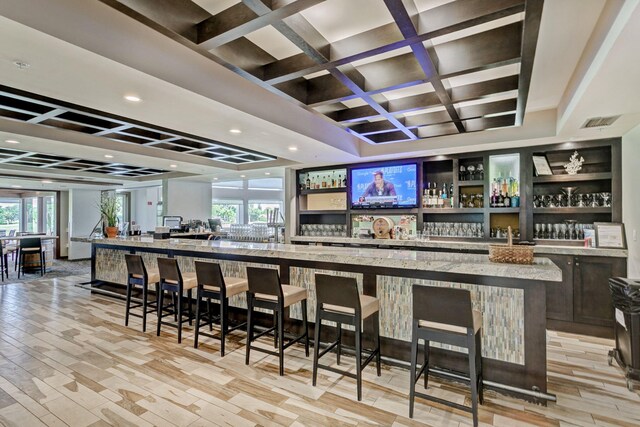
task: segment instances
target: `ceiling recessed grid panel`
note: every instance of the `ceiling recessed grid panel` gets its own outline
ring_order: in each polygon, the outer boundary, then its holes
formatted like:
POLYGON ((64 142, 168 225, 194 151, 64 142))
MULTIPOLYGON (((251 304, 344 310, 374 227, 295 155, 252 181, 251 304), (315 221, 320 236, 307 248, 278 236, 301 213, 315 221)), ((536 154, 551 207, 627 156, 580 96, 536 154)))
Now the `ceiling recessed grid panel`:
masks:
POLYGON ((207 150, 218 149, 228 152, 213 160, 232 164, 262 162, 276 159, 269 155, 168 129, 157 127, 153 125, 136 121, 52 99, 0 85, 0 118, 15 120, 84 133, 117 141, 188 154, 198 154, 207 150))
POLYGON ((27 166, 47 170, 60 170, 67 171, 88 172, 105 175, 118 176, 123 176, 133 178, 137 178, 166 173, 166 170, 155 169, 117 163, 110 163, 53 155, 20 150, 0 148, 0 165, 21 166, 27 166))
MULTIPOLYGON (((185 36, 184 28, 168 25, 171 20, 158 17, 151 0, 121 0, 131 9, 160 25, 192 42, 193 47, 205 48, 230 68, 254 82, 334 121, 351 133, 370 143, 408 142, 418 139, 522 124, 544 0, 292 0, 280 2, 245 0, 232 4, 228 10, 213 9, 207 0, 197 0, 197 4, 211 15, 202 22, 192 22, 196 37, 185 36)), ((203 15, 191 5, 171 9, 185 19, 203 15)), ((258 158, 259 155, 230 155, 220 161, 237 162, 258 158)))

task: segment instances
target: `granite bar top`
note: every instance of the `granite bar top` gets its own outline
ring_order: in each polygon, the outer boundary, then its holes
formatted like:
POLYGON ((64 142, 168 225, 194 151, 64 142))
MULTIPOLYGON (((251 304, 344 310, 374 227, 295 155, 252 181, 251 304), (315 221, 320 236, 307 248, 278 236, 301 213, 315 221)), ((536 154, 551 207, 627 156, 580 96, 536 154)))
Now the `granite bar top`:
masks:
MULTIPOLYGON (((370 245, 380 246, 405 247, 410 248, 414 247, 440 249, 455 249, 459 250, 488 251, 489 243, 484 241, 472 242, 466 241, 446 240, 401 240, 379 239, 366 239, 343 237, 324 237, 296 236, 291 238, 291 242, 306 243, 341 244, 372 246, 370 245)), ((570 255, 611 257, 627 258, 627 250, 618 249, 587 248, 575 246, 537 245, 534 248, 534 254, 547 255, 570 255)))
POLYGON ((204 241, 177 239, 154 240, 150 238, 133 237, 109 239, 97 239, 72 237, 71 241, 112 245, 116 250, 118 246, 140 247, 247 256, 320 262, 394 268, 398 269, 423 270, 447 273, 512 278, 522 280, 533 280, 558 282, 562 281, 562 271, 548 258, 536 257, 533 265, 498 264, 489 262, 488 255, 479 254, 449 253, 388 249, 356 248, 265 243, 222 241, 204 241))

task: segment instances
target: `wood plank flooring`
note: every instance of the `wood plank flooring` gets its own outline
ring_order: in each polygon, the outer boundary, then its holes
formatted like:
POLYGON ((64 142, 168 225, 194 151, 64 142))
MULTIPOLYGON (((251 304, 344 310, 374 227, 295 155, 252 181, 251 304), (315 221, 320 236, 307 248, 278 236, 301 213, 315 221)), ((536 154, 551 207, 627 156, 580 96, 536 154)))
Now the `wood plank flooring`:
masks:
MULTIPOLYGON (((250 367, 244 364, 244 332, 233 333, 224 358, 219 357, 219 342, 205 337, 198 351, 192 348, 192 330, 185 331, 182 344, 178 346, 174 329, 166 328, 161 337, 155 337, 155 321, 148 322, 148 333, 142 334, 140 320, 132 317, 129 327, 124 327, 124 304, 120 301, 96 295, 73 285, 88 278, 77 276, 63 279, 38 280, 28 283, 0 285, 0 425, 13 426, 220 426, 376 426, 453 426, 472 425, 469 414, 417 399, 414 419, 408 419, 408 370, 385 366, 381 377, 377 377, 373 365, 364 371, 363 402, 356 402, 355 380, 320 370, 317 388, 311 386, 311 358, 305 358, 303 348, 295 346, 286 351, 286 377, 278 377, 277 358, 256 352, 252 354, 250 367)), ((625 426, 640 425, 640 394, 627 391, 621 370, 607 365, 606 353, 614 345, 611 340, 548 332, 549 391, 558 395, 558 401, 543 407, 488 391, 479 412, 482 425, 499 426, 625 426)), ((429 393, 467 404, 470 394, 464 386, 431 379, 429 393)), ((353 369, 353 357, 345 356, 342 364, 353 369)), ((265 338, 265 346, 273 342, 265 338)))

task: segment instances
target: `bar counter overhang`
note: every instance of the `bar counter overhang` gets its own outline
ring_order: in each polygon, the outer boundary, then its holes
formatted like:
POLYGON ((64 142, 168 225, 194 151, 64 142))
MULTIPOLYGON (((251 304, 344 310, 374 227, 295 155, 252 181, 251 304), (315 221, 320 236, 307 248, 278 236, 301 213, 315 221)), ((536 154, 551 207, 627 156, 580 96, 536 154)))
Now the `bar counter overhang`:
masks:
MULTIPOLYGON (((283 283, 306 288, 309 294, 309 321, 315 321, 315 293, 314 276, 315 272, 355 277, 363 293, 380 298, 380 332, 382 339, 382 357, 394 361, 408 361, 412 326, 412 304, 411 287, 414 283, 433 286, 459 287, 470 290, 474 307, 483 312, 483 330, 482 347, 484 379, 498 388, 531 400, 537 400, 536 393, 547 393, 546 322, 545 285, 562 282, 562 271, 548 258, 536 257, 533 265, 491 264, 486 255, 475 254, 292 245, 219 241, 202 241, 177 239, 155 240, 148 238, 131 237, 120 239, 100 239, 72 238, 73 241, 92 243, 91 284, 96 285, 124 285, 126 281, 125 253, 140 253, 148 269, 157 266, 157 257, 176 257, 182 272, 194 271, 194 260, 218 261, 225 276, 246 277, 246 265, 278 268, 283 283)), ((466 371, 466 355, 456 348, 432 343, 431 365, 461 373, 466 371)), ((230 307, 246 308, 245 295, 239 295, 230 300, 230 307)), ((301 317, 300 308, 293 306, 288 319, 295 324, 301 317)))

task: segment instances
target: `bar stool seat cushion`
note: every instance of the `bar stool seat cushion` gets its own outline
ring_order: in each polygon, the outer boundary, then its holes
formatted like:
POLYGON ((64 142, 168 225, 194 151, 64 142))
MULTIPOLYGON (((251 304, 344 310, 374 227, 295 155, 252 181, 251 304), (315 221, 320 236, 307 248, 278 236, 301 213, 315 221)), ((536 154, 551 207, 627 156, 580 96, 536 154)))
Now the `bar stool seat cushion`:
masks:
MULTIPOLYGON (((287 285, 281 285, 283 293, 284 299, 284 307, 287 307, 295 303, 307 299, 307 290, 303 288, 295 286, 287 285)), ((259 293, 256 293, 255 296, 256 299, 276 302, 278 296, 259 293)))
MULTIPOLYGON (((234 277, 224 277, 224 281, 226 286, 226 296, 229 297, 248 291, 248 280, 244 278, 234 277)), ((216 292, 220 292, 220 288, 215 286, 204 285, 204 289, 208 291, 216 292)))
MULTIPOLYGON (((160 277, 159 270, 156 268, 150 268, 152 269, 147 269, 147 273, 148 283, 150 284, 157 283, 160 281, 160 277)), ((143 279, 141 275, 133 274, 132 276, 139 279, 143 279)))
MULTIPOLYGON (((360 294, 362 295, 359 295, 361 307, 361 312, 363 320, 364 319, 375 313, 379 311, 379 302, 378 298, 372 296, 360 294)), ((334 312, 355 315, 355 311, 353 308, 336 305, 324 304, 323 307, 324 310, 334 312)))
MULTIPOLYGON (((459 326, 450 325, 436 322, 424 321, 419 321, 419 327, 423 328, 436 329, 444 331, 465 334, 467 333, 467 328, 459 326)), ((482 312, 473 309, 473 319, 474 333, 478 331, 482 326, 482 312)))
POLYGON ((21 247, 20 251, 21 250, 23 252, 30 252, 37 253, 41 250, 45 250, 42 248, 35 247, 29 248, 25 247, 21 247))
MULTIPOLYGON (((183 289, 186 290, 192 289, 197 287, 197 280, 196 273, 194 272, 184 272, 186 273, 182 273, 183 289)), ((173 284, 177 284, 177 282, 170 280, 166 280, 166 283, 173 284)))

